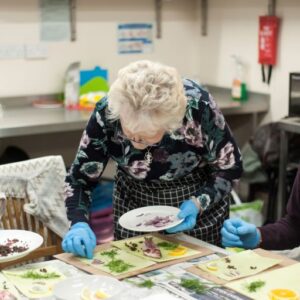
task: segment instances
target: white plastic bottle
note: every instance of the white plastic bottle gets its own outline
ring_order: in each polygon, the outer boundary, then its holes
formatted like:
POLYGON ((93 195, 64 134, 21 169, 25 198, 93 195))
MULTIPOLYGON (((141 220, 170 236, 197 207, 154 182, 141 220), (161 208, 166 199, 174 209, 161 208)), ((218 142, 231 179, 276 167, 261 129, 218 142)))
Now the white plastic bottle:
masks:
POLYGON ((246 84, 244 80, 244 69, 243 65, 241 61, 236 55, 232 55, 232 57, 234 61, 235 66, 235 70, 233 79, 232 84, 232 99, 235 100, 240 101, 247 100, 247 93, 246 84))

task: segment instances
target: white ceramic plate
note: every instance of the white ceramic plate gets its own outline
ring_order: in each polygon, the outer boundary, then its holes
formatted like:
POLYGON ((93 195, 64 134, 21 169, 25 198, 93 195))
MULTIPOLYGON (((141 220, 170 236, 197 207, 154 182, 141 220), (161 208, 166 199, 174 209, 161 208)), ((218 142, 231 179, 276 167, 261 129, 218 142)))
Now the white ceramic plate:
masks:
POLYGON ((1 256, 1 253, 0 256, 0 263, 10 261, 17 259, 18 259, 27 255, 31 252, 39 247, 43 242, 43 237, 36 233, 30 231, 20 230, 0 230, 0 245, 3 245, 7 244, 8 240, 15 240, 13 239, 19 240, 13 243, 13 246, 24 246, 28 247, 28 249, 22 252, 14 252, 5 256, 1 256))
POLYGON ((119 220, 119 224, 123 227, 129 230, 141 232, 152 232, 164 230, 175 226, 181 223, 184 219, 178 219, 177 216, 180 210, 178 208, 170 206, 148 206, 132 210, 128 212, 121 216, 119 220))
MULTIPOLYGON (((110 296, 106 299, 118 299, 118 295, 124 290, 125 286, 119 281, 111 277, 98 275, 80 275, 80 276, 67 279, 57 284, 54 288, 53 293, 57 300, 87 300, 85 291, 89 291, 93 295, 96 291, 100 291, 110 296)), ((92 300, 97 298, 90 298, 92 300)))

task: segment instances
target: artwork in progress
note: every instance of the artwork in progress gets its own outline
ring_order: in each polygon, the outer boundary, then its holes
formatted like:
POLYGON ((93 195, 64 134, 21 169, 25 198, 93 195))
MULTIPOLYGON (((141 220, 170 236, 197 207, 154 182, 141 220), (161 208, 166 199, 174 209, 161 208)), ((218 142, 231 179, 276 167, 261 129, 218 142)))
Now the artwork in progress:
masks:
POLYGON ((80 296, 81 300, 97 300, 110 298, 110 295, 107 293, 106 293, 99 289, 95 291, 92 290, 88 288, 84 288, 82 291, 80 296))
POLYGON ((87 300, 114 299, 118 299, 117 296, 119 294, 124 290, 124 286, 121 282, 116 279, 107 276, 95 275, 82 274, 78 276, 71 277, 61 282, 56 285, 53 292, 55 299, 74 300, 87 300))
POLYGON ((93 259, 88 259, 74 255, 70 253, 62 253, 54 256, 58 259, 85 271, 91 274, 104 275, 110 275, 118 279, 122 279, 147 272, 153 270, 161 268, 201 256, 210 254, 211 250, 194 245, 184 241, 180 242, 176 239, 172 237, 167 237, 157 234, 139 236, 123 240, 111 242, 103 245, 98 245, 95 250, 93 259))
POLYGON ((180 210, 176 207, 162 206, 148 206, 139 208, 129 211, 121 216, 119 220, 120 225, 126 229, 135 231, 140 232, 155 232, 167 229, 177 225, 181 223, 184 219, 178 219, 177 216, 180 210))
POLYGON ((54 285, 59 282, 65 279, 64 275, 53 267, 32 268, 22 267, 6 270, 3 271, 4 276, 19 290, 28 298, 39 298, 53 295, 52 294, 54 285))
POLYGON ((15 253, 20 253, 25 251, 29 248, 26 242, 24 242, 18 239, 7 239, 7 240, 0 244, 0 257, 4 257, 15 253))
POLYGON ((0 263, 2 263, 15 260, 25 256, 36 249, 41 245, 43 241, 43 237, 35 232, 24 230, 9 229, 0 230, 0 263))
POLYGON ((115 247, 110 247, 110 248, 103 250, 98 251, 94 253, 93 259, 77 258, 80 261, 95 268, 110 274, 115 275, 119 275, 130 272, 145 268, 155 264, 154 262, 142 259, 122 250, 115 247))
POLYGON ((17 300, 21 299, 17 290, 16 289, 9 280, 7 280, 0 272, 0 300, 17 300))
POLYGON ((247 250, 242 252, 229 256, 198 265, 200 269, 224 280, 229 281, 248 276, 254 275, 258 273, 268 269, 274 266, 280 262, 280 260, 261 256, 251 250, 247 250))
POLYGON ((180 258, 187 257, 200 253, 200 251, 189 248, 178 243, 168 241, 151 235, 141 236, 133 238, 126 240, 122 240, 113 242, 113 245, 120 249, 124 250, 136 256, 149 260, 157 262, 164 262, 180 258))
POLYGON ((268 300, 276 299, 295 300, 300 300, 300 263, 296 264, 278 269, 254 276, 250 278, 246 278, 227 284, 226 286, 249 297, 253 299, 268 300))

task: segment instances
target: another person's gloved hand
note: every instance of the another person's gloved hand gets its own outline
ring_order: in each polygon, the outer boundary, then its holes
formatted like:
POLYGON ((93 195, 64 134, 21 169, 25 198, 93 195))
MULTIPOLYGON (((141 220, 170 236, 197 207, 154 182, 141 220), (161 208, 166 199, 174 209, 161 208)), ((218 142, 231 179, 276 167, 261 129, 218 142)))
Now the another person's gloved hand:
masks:
POLYGON ((166 232, 171 233, 175 233, 187 230, 190 230, 194 228, 196 224, 197 218, 198 212, 199 214, 199 209, 196 205, 193 200, 187 200, 182 203, 180 207, 180 211, 177 217, 180 219, 184 219, 184 221, 176 226, 173 227, 166 230, 166 232))
POLYGON ((78 222, 72 226, 65 236, 62 242, 62 247, 65 252, 72 253, 83 257, 87 257, 88 259, 92 259, 93 255, 93 251, 96 245, 96 236, 87 223, 83 222, 78 222))
POLYGON ((221 231, 222 237, 222 245, 225 247, 239 247, 248 249, 252 249, 257 247, 260 242, 261 237, 259 231, 255 225, 246 222, 242 220, 237 218, 238 219, 229 219, 224 222, 223 227, 221 231))

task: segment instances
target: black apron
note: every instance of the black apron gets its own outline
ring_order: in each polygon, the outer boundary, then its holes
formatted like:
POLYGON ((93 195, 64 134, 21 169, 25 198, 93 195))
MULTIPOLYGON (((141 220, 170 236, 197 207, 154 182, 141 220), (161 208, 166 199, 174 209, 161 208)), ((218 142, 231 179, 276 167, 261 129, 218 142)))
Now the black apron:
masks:
MULTIPOLYGON (((182 202, 189 199, 193 196, 196 195, 205 182, 207 177, 203 170, 197 170, 181 178, 170 181, 163 181, 159 180, 153 181, 147 181, 135 179, 118 168, 115 183, 113 196, 114 212, 115 240, 124 239, 141 234, 140 232, 130 231, 120 226, 118 222, 119 218, 125 213, 131 210, 145 206, 164 205, 179 207, 182 202)), ((196 226, 192 229, 184 232, 189 235, 215 245, 221 246, 221 238, 220 233, 224 220, 229 217, 229 213, 230 195, 226 195, 222 200, 212 205, 201 214, 198 217, 196 226)))

